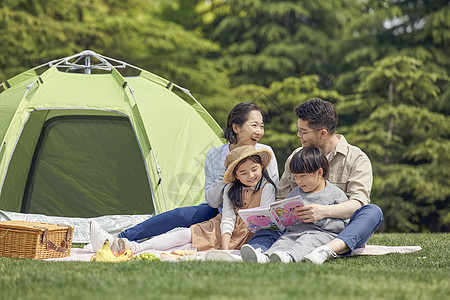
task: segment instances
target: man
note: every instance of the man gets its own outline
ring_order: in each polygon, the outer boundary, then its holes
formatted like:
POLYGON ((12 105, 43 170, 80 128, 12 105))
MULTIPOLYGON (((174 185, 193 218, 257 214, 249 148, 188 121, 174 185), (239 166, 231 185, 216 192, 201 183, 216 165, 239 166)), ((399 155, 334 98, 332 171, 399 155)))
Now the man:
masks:
MULTIPOLYGON (((370 192, 373 180, 371 163, 367 155, 358 148, 349 144, 342 135, 335 134, 338 119, 335 109, 331 103, 318 98, 313 98, 297 106, 295 110, 297 117, 297 135, 300 139, 303 146, 318 146, 326 156, 330 164, 330 172, 326 179, 344 191, 348 197, 349 201, 334 205, 326 205, 312 204, 297 208, 296 213, 304 222, 309 223, 328 218, 350 219, 350 223, 337 237, 327 244, 316 249, 306 256, 304 259, 317 264, 321 264, 331 256, 338 254, 352 253, 356 248, 362 247, 379 227, 383 220, 383 214, 379 207, 370 203, 370 192)), ((268 257, 263 254, 278 238, 282 233, 276 231, 262 230, 257 232, 250 242, 242 247, 241 254, 243 260, 263 263, 268 261, 268 257)), ((279 182, 277 200, 284 199, 296 185, 294 177, 289 168, 292 156, 302 148, 297 148, 288 158, 285 165, 285 170, 279 182)))

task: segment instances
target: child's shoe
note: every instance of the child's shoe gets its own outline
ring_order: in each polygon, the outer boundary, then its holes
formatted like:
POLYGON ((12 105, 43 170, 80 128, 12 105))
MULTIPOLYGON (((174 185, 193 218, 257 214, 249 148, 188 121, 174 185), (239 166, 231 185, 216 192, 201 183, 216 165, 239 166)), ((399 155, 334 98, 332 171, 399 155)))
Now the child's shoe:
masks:
POLYGON ((103 246, 104 242, 108 239, 110 242, 110 246, 113 244, 114 238, 113 236, 101 228, 99 224, 95 221, 92 220, 90 223, 90 239, 92 247, 94 252, 96 252, 103 246))
POLYGON ((337 254, 328 247, 329 246, 324 245, 315 249, 304 257, 304 260, 310 262, 314 264, 323 264, 328 258, 333 257, 337 257, 337 254))
POLYGON ((250 245, 246 244, 241 247, 241 256, 243 261, 253 262, 260 263, 266 263, 270 261, 268 256, 262 253, 261 248, 255 249, 250 245))
POLYGON ((285 252, 279 251, 274 251, 270 256, 270 261, 275 262, 290 263, 294 262, 292 256, 285 252))
POLYGON ((210 261, 220 261, 233 262, 242 261, 241 257, 230 253, 229 251, 225 250, 209 250, 205 255, 205 260, 210 261))

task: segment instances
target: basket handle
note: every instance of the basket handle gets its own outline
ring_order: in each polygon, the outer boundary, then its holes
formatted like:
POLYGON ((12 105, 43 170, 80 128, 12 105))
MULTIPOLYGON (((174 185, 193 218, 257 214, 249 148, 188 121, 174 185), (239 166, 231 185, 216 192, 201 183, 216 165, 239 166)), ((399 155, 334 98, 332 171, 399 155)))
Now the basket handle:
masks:
POLYGON ((49 240, 47 240, 46 243, 47 249, 51 249, 56 251, 57 252, 63 253, 67 251, 70 248, 65 248, 57 246, 52 242, 49 240))
MULTIPOLYGON (((67 225, 68 229, 68 230, 64 239, 62 243, 65 246, 63 247, 58 246, 51 241, 47 239, 48 229, 43 227, 37 226, 33 226, 40 229, 44 229, 44 232, 42 236, 42 243, 46 243, 47 249, 51 249, 56 251, 62 253, 66 252, 69 248, 69 244, 68 242, 72 233, 73 227, 67 225)), ((59 224, 58 224, 58 226, 64 226, 59 224)))

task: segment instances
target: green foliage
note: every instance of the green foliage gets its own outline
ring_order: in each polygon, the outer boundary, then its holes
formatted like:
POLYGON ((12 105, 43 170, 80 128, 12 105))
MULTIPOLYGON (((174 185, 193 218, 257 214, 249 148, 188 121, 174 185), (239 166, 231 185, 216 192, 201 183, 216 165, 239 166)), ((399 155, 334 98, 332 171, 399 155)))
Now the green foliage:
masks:
POLYGON ((285 78, 305 74, 317 74, 322 76, 326 82, 329 75, 330 48, 333 44, 333 38, 337 35, 342 24, 342 18, 335 13, 335 5, 328 1, 310 1, 230 0, 219 6, 212 6, 216 13, 215 20, 205 30, 213 39, 222 45, 224 56, 218 59, 230 73, 233 86, 241 84, 255 84, 268 86, 274 81, 281 81, 285 78))
POLYGON ((361 78, 357 91, 361 93, 338 107, 342 115, 354 114, 357 109, 357 120, 347 128, 343 127, 350 141, 361 147, 373 161, 375 178, 373 188, 373 197, 382 208, 385 214, 385 226, 391 231, 435 231, 446 230, 450 224, 443 222, 450 212, 450 188, 448 184, 450 161, 447 154, 450 150, 449 134, 450 130, 450 118, 440 113, 431 111, 427 108, 438 100, 440 90, 437 83, 441 76, 428 72, 420 62, 413 58, 402 56, 389 56, 377 62, 371 67, 361 67, 357 73, 361 78), (363 102, 364 108, 360 108, 363 102))
POLYGON ((334 62, 338 65, 340 76, 336 82, 338 90, 344 93, 351 93, 358 83, 354 70, 362 66, 367 66, 388 55, 399 55, 412 57, 419 60, 434 73, 445 75, 450 68, 450 58, 448 54, 450 50, 450 7, 446 1, 437 0, 423 1, 408 0, 404 1, 382 0, 359 1, 359 11, 353 13, 359 17, 349 19, 348 26, 343 28, 347 33, 343 35, 350 37, 348 41, 341 43, 339 52, 343 54, 343 59, 337 55, 338 60, 334 62))
POLYGON ((202 17, 199 13, 197 8, 199 5, 200 0, 177 0, 173 1, 164 2, 159 15, 164 20, 171 21, 178 24, 182 25, 186 29, 191 30, 195 30, 203 24, 202 17))
POLYGON ((450 203, 448 181, 450 162, 446 153, 450 150, 449 137, 449 83, 447 74, 450 64, 448 53, 450 37, 449 6, 442 1, 368 1, 360 6, 360 17, 353 19, 348 29, 352 40, 341 44, 341 51, 346 54, 339 67, 342 72, 336 82, 336 89, 345 94, 348 100, 339 104, 340 117, 346 126, 340 128, 348 135, 350 141, 364 149, 372 160, 375 174, 372 196, 373 201, 381 206, 385 214, 384 230, 395 231, 448 231, 450 227, 448 207, 450 203))
POLYGON ((135 0, 126 2, 117 0, 75 1, 65 1, 63 6, 60 1, 33 1, 19 0, 8 3, 2 2, 0 9, 0 33, 2 37, 2 53, 0 53, 0 82, 26 69, 57 58, 68 56, 86 49, 92 50, 104 55, 125 61, 156 73, 171 80, 176 83, 194 89, 200 94, 209 94, 218 92, 222 86, 228 86, 228 81, 224 74, 220 73, 216 64, 204 57, 219 50, 218 45, 201 37, 198 33, 187 31, 179 25, 156 18, 158 10, 153 6, 160 1, 135 0))

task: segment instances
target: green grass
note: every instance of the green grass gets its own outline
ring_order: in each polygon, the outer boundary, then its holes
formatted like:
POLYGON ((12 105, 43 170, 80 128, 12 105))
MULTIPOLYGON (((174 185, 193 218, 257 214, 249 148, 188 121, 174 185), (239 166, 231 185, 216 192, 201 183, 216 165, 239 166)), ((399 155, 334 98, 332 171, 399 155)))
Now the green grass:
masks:
POLYGON ((424 250, 407 254, 393 254, 378 256, 361 256, 331 260, 320 266, 304 263, 299 263, 286 265, 274 263, 262 265, 247 263, 203 262, 196 261, 175 263, 150 261, 135 261, 123 263, 67 262, 36 261, 27 259, 0 258, 0 299, 202 299, 409 299, 450 299, 450 234, 377 234, 370 239, 369 244, 394 246, 409 245, 420 245, 424 250))

